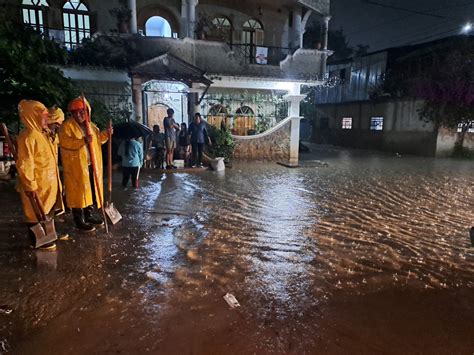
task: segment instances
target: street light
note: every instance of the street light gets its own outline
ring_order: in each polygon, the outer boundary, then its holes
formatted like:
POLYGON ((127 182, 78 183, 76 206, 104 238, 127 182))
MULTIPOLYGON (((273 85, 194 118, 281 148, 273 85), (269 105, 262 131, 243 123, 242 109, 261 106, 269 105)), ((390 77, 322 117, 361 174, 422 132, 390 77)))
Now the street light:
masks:
POLYGON ((463 33, 467 34, 471 32, 473 28, 473 25, 471 23, 467 23, 463 26, 462 30, 462 34, 463 33))

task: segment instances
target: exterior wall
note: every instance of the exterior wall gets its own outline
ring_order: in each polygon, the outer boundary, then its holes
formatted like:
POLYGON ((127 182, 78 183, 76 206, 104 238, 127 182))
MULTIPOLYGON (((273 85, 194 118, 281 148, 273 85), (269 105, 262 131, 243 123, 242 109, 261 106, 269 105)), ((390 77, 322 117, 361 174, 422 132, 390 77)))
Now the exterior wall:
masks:
POLYGON ((322 104, 369 100, 371 90, 382 82, 387 68, 387 52, 380 52, 359 58, 355 58, 346 63, 336 64, 331 64, 327 66, 327 71, 331 77, 339 77, 342 83, 332 88, 327 88, 321 91, 318 95, 318 102, 322 104))
POLYGON ((375 103, 366 101, 332 105, 321 105, 313 129, 313 140, 317 143, 335 144, 350 147, 366 149, 376 149, 396 152, 404 154, 414 154, 428 156, 434 156, 436 152, 436 131, 433 125, 420 120, 417 111, 422 102, 418 100, 394 100, 375 103), (384 117, 383 131, 370 131, 370 122, 372 117, 384 117), (352 129, 342 129, 342 117, 352 117, 352 129), (329 119, 329 127, 325 129, 321 127, 321 121, 329 119))
POLYGON ((269 161, 290 161, 290 151, 291 123, 291 119, 287 119, 273 129, 257 136, 244 137, 234 136, 235 146, 234 155, 234 159, 238 160, 269 161))

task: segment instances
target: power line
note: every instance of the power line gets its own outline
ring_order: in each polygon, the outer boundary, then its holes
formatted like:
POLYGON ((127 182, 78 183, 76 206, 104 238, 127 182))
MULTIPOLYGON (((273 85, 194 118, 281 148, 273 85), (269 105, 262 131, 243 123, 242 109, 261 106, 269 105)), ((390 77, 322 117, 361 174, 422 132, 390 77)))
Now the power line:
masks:
POLYGON ((416 38, 417 36, 430 34, 431 33, 435 33, 439 30, 444 30, 446 27, 447 21, 443 21, 443 22, 432 25, 428 27, 422 24, 420 29, 414 29, 409 33, 399 34, 398 36, 390 38, 388 42, 387 39, 379 40, 372 43, 373 47, 386 42, 389 44, 394 43, 406 40, 410 40, 412 38, 416 38))
POLYGON ((403 11, 415 14, 431 17, 439 18, 444 19, 448 18, 447 16, 437 15, 422 11, 414 10, 402 7, 379 3, 375 1, 368 0, 364 0, 366 3, 386 8, 395 9, 393 10, 403 11))
MULTIPOLYGON (((382 27, 388 24, 391 24, 403 21, 403 20, 414 17, 417 15, 415 14, 399 17, 391 21, 385 22, 387 21, 381 22, 378 24, 365 29, 361 29, 351 32, 346 33, 347 36, 356 34, 363 33, 370 31, 374 29, 382 27)), ((446 10, 448 9, 452 9, 474 5, 474 1, 470 1, 470 2, 465 3, 434 8, 425 11, 425 12, 429 13, 446 10)), ((454 18, 448 20, 455 20, 454 18)))

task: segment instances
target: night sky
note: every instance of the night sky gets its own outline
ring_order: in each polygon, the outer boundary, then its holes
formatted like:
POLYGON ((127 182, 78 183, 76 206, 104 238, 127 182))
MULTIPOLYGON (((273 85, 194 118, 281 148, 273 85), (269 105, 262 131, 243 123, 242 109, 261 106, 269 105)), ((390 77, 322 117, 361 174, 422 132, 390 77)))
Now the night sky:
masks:
POLYGON ((333 30, 342 27, 351 45, 364 44, 370 45, 369 51, 379 50, 384 48, 427 41, 452 35, 459 34, 464 24, 470 21, 474 21, 474 1, 462 0, 331 0, 331 11, 332 19, 330 25, 333 30), (406 11, 375 5, 367 2, 373 2, 388 6, 403 8, 414 12, 406 11), (426 13, 431 16, 420 14, 426 13))

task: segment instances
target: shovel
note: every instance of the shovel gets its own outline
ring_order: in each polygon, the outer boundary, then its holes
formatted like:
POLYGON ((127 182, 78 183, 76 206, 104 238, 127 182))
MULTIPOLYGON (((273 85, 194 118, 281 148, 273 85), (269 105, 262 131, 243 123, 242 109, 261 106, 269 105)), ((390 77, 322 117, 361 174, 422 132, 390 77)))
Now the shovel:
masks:
MULTIPOLYGON (((106 207, 105 206, 105 211, 111 222, 114 225, 119 222, 123 218, 119 212, 115 207, 112 202, 112 135, 108 141, 108 182, 109 200, 106 207)), ((109 121, 109 129, 112 128, 112 123, 113 122, 109 121)))
MULTIPOLYGON (((45 214, 43 204, 36 194, 33 196, 28 196, 36 217, 39 222, 29 229, 34 233, 35 239, 35 248, 38 248, 49 243, 53 242, 57 240, 57 236, 54 223, 54 220, 49 217, 45 214)), ((15 161, 18 165, 18 157, 16 149, 11 139, 6 125, 2 122, 2 129, 6 140, 8 144, 15 161)))

